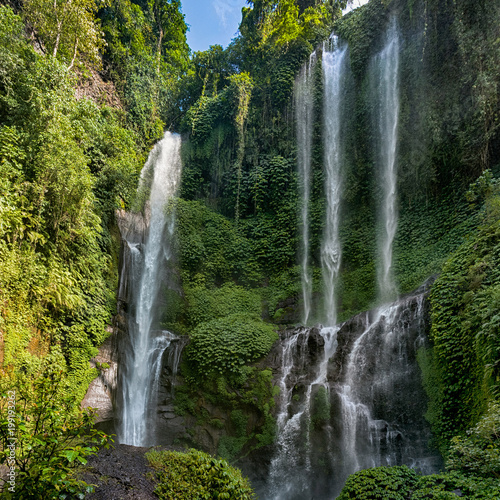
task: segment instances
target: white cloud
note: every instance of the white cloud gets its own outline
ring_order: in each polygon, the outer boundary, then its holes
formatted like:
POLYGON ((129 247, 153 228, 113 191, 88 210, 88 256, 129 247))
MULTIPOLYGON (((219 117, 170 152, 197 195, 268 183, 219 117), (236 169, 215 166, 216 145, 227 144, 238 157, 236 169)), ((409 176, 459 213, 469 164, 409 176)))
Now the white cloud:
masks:
POLYGON ((228 28, 229 18, 234 16, 235 14, 239 14, 240 8, 240 0, 213 0, 212 5, 218 17, 220 22, 224 28, 228 28))

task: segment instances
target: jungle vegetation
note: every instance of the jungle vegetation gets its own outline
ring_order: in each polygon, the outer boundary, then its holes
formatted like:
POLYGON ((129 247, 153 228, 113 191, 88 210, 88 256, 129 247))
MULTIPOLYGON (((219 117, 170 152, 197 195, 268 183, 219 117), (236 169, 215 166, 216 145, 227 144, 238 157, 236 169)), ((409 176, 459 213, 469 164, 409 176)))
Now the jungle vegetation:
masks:
MULTIPOLYGON (((271 349, 277 327, 293 321, 293 307, 300 307, 298 249, 299 205, 293 101, 294 78, 313 50, 335 31, 349 43, 352 89, 347 98, 353 111, 345 126, 349 136, 347 188, 343 200, 346 217, 341 229, 344 252, 341 274, 341 320, 375 305, 375 211, 377 196, 371 159, 373 144, 366 74, 370 56, 378 51, 389 12, 397 12, 404 35, 399 158, 400 221, 395 243, 395 271, 400 293, 412 291, 431 275, 439 275, 431 290, 431 346, 418 355, 429 397, 428 417, 449 472, 423 479, 405 468, 364 471, 350 477, 341 498, 374 498, 398 481, 413 494, 393 498, 449 498, 457 487, 472 498, 492 498, 500 475, 499 415, 500 347, 500 75, 500 4, 494 0, 374 0, 342 18, 343 0, 253 0, 243 9, 239 33, 227 49, 217 45, 192 54, 186 42, 186 26, 180 0, 2 0, 0 7, 0 316, 1 462, 8 463, 8 390, 19 395, 15 418, 22 443, 15 456, 19 486, 39 489, 45 499, 84 494, 88 487, 75 474, 75 466, 110 439, 102 433, 84 434, 92 419, 79 405, 97 370, 88 363, 107 336, 116 305, 120 237, 113 213, 118 209, 137 209, 136 190, 140 171, 151 147, 167 129, 183 133, 183 174, 177 209, 176 241, 183 295, 169 297, 171 308, 164 318, 165 326, 192 338, 181 368, 185 384, 178 393, 176 411, 198 415, 197 400, 199 393, 230 412, 232 433, 220 443, 219 454, 229 460, 272 442, 274 435, 272 374, 254 363, 271 349), (228 345, 238 352, 238 367, 228 362, 223 352, 228 345), (259 417, 249 433, 246 414, 251 411, 259 417)), ((322 293, 319 254, 324 208, 321 133, 321 91, 315 95, 316 122, 313 139, 311 231, 313 290, 318 303, 322 293)), ((159 491, 172 487, 160 480, 166 467, 183 477, 186 467, 210 467, 206 474, 233 478, 223 487, 240 489, 242 499, 251 497, 247 482, 225 463, 191 450, 186 456, 153 454, 148 457, 160 476, 159 491)), ((201 488, 197 475, 190 487, 201 488)))

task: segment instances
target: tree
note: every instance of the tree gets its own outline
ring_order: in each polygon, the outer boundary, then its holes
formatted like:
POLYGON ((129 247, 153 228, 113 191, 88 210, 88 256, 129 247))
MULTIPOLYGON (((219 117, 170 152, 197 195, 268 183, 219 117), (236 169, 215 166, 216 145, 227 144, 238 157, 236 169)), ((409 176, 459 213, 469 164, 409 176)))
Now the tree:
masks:
POLYGON ((47 51, 52 53, 53 57, 58 57, 68 63, 71 69, 80 57, 100 68, 101 64, 99 51, 104 45, 103 36, 99 25, 94 16, 99 6, 100 0, 27 0, 24 7, 26 18, 33 26, 47 51))

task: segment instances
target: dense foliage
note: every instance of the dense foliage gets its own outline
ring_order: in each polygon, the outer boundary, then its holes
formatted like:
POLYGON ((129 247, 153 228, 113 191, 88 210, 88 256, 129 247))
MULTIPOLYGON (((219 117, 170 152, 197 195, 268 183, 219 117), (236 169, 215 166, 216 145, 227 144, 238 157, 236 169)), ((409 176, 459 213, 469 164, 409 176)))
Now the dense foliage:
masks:
POLYGON ((415 489, 417 482, 417 475, 415 471, 405 466, 397 466, 395 467, 381 467, 363 470, 351 475, 348 479, 339 497, 339 500, 346 500, 350 499, 363 500, 368 500, 380 498, 395 500, 401 500, 409 498, 410 493, 415 489))
POLYGON ((74 81, 66 67, 51 57, 43 57, 34 52, 24 37, 21 20, 5 7, 0 10, 2 26, 2 56, 11 66, 9 74, 2 79, 3 92, 0 105, 3 119, 0 131, 2 184, 0 239, 1 326, 3 334, 2 352, 4 365, 28 371, 55 347, 54 356, 75 375, 75 389, 82 398, 87 385, 94 375, 87 363, 107 334, 105 328, 113 308, 116 277, 113 272, 114 263, 110 260, 112 212, 119 202, 119 193, 124 195, 135 178, 137 155, 131 134, 121 127, 113 110, 101 110, 89 101, 75 99, 73 92, 74 81), (117 142, 112 148, 109 142, 113 133, 117 131, 117 142), (103 228, 103 220, 110 225, 103 228), (104 189, 111 184, 111 191, 104 189))
MULTIPOLYGON (((343 319, 375 304, 377 209, 381 195, 377 182, 370 60, 381 50, 390 17, 397 13, 401 39, 400 112, 397 153, 399 221, 394 247, 394 272, 401 294, 415 288, 432 274, 440 274, 432 289, 432 346, 418 354, 430 400, 428 416, 450 472, 424 479, 406 468, 376 469, 355 474, 340 498, 452 498, 454 488, 473 498, 494 498, 498 493, 498 409, 500 360, 500 245, 498 177, 500 173, 499 26, 500 4, 483 0, 375 0, 341 18, 342 0, 252 0, 243 10, 239 34, 226 49, 216 45, 191 56, 186 41, 186 25, 179 0, 27 0, 0 6, 0 358, 5 391, 16 390, 25 407, 16 417, 25 447, 18 454, 20 490, 79 493, 86 487, 71 474, 72 467, 95 449, 81 443, 82 429, 90 420, 76 408, 97 371, 87 363, 105 339, 115 306, 119 237, 114 215, 116 208, 144 209, 145 192, 134 200, 139 170, 152 143, 169 127, 183 132, 183 170, 180 197, 169 209, 177 213, 175 270, 181 292, 166 290, 168 308, 161 315, 164 326, 190 336, 176 394, 176 413, 196 417, 198 425, 222 430, 217 452, 231 461, 273 441, 275 395, 271 371, 259 364, 277 338, 273 324, 298 322, 300 304, 299 236, 300 204, 292 88, 298 71, 334 29, 349 46, 349 68, 345 95, 345 177, 340 234, 343 250, 340 283, 340 315, 343 319), (89 82, 102 89, 100 95, 85 92, 89 82), (205 407, 206 402, 221 411, 216 418, 205 407), (31 428, 34 421, 48 431, 42 435, 31 428), (46 409, 46 421, 32 401, 46 409), (46 361, 54 367, 45 379, 46 361)), ((249 485, 223 463, 193 451, 187 455, 150 455, 160 474, 159 494, 171 499, 195 493, 209 497, 220 486, 220 498, 250 498, 249 485), (186 468, 197 471, 196 481, 185 483, 186 468)), ((310 210, 310 239, 314 321, 323 321, 320 251, 324 223, 323 90, 320 49, 314 69, 314 115, 310 210)), ((313 428, 324 426, 331 408, 323 390, 316 393, 311 415, 313 428)))
POLYGON ((44 362, 44 366, 38 372, 26 375, 14 385, 11 372, 2 372, 0 407, 2 411, 0 422, 0 463, 14 473, 2 478, 3 486, 2 498, 13 499, 41 498, 48 499, 73 498, 84 498, 86 492, 92 492, 94 488, 78 478, 78 467, 87 463, 86 457, 93 454, 102 446, 108 446, 109 437, 102 432, 93 429, 93 413, 87 409, 82 411, 79 398, 71 390, 69 382, 62 378, 62 372, 53 356, 48 356, 44 362))
POLYGON ((466 476, 455 473, 421 476, 413 470, 403 466, 398 467, 382 467, 364 470, 351 475, 338 498, 342 500, 354 499, 365 500, 390 499, 395 500, 413 500, 430 498, 442 500, 453 500, 460 497, 472 500, 489 499, 496 499, 500 493, 499 481, 472 476, 466 476))
POLYGON ((124 103, 130 123, 148 145, 162 136, 164 127, 171 128, 179 119, 179 88, 177 82, 180 76, 187 70, 189 50, 186 40, 187 27, 180 9, 180 0, 155 0, 149 1, 113 0, 103 5, 98 13, 107 45, 103 55, 103 61, 107 76, 113 80, 124 103))
MULTIPOLYGON (((109 334, 107 327, 116 308, 117 262, 118 245, 114 210, 130 204, 142 162, 145 145, 121 110, 105 106, 86 98, 77 99, 78 78, 72 70, 91 63, 100 66, 102 38, 95 15, 96 4, 89 2, 34 2, 25 3, 23 13, 28 24, 8 6, 0 6, 0 358, 2 365, 2 392, 13 391, 17 397, 16 429, 18 442, 15 459, 17 471, 15 496, 52 498, 61 494, 82 494, 86 486, 72 475, 71 468, 97 449, 83 441, 91 421, 79 408, 89 383, 98 373, 88 362, 109 334)), ((2 423, 7 414, 7 406, 2 399, 2 423)))
POLYGON ((431 338, 433 342, 432 369, 428 370, 428 385, 432 386, 438 379, 439 392, 431 392, 430 418, 433 423, 438 439, 448 440, 455 434, 472 426, 484 411, 489 400, 498 397, 500 347, 498 335, 500 327, 499 309, 500 265, 500 219, 498 181, 492 178, 490 172, 486 172, 472 187, 468 194, 470 200, 484 205, 480 226, 460 248, 450 256, 432 290, 431 299, 433 305, 431 338))
POLYGON ((214 499, 248 500, 255 497, 247 479, 242 476, 240 471, 228 465, 227 461, 216 459, 202 452, 193 449, 186 453, 170 451, 161 451, 151 450, 146 455, 150 465, 157 470, 156 477, 158 484, 155 490, 156 495, 161 499, 169 500, 214 499))

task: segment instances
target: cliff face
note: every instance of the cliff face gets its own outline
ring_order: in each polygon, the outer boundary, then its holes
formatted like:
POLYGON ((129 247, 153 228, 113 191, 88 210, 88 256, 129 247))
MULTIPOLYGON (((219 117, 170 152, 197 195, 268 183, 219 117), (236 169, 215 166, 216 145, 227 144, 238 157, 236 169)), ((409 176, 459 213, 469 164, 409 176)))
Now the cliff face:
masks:
POLYGON ((102 345, 99 349, 99 354, 90 360, 90 364, 92 368, 98 368, 100 374, 90 384, 86 394, 81 404, 83 408, 91 407, 97 409, 96 423, 105 426, 113 422, 115 415, 113 405, 114 394, 117 388, 117 367, 118 365, 114 337, 110 336, 102 345))
MULTIPOLYGON (((275 443, 260 446, 248 439, 235 459, 264 499, 270 490, 278 494, 284 482, 290 485, 289 498, 307 498, 308 490, 313 495, 338 494, 348 474, 361 467, 384 465, 408 464, 426 471, 433 471, 441 463, 438 455, 427 447, 431 433, 424 419, 426 403, 416 359, 418 350, 427 345, 429 303, 427 299, 429 286, 425 285, 413 294, 404 297, 394 303, 357 315, 335 328, 307 327, 288 328, 279 332, 280 337, 266 357, 258 363, 259 370, 272 370, 272 384, 277 388, 273 413, 276 423, 275 443)), ((167 446, 178 445, 193 446, 217 455, 228 439, 239 439, 232 408, 218 404, 210 394, 200 391, 188 410, 182 408, 179 398, 186 382, 179 372, 187 337, 182 336, 172 342, 164 352, 155 415, 155 444, 167 446)), ((107 419, 107 429, 112 417, 110 401, 114 401, 116 411, 116 379, 110 380, 120 369, 120 347, 127 332, 126 302, 122 302, 122 311, 116 318, 114 334, 104 347, 99 359, 112 365, 92 384, 85 402, 97 407, 102 420, 107 419)), ((252 434, 263 425, 260 413, 247 407, 245 432, 252 434)))
POLYGON ((78 99, 86 98, 91 100, 100 106, 108 106, 120 110, 124 110, 124 106, 112 81, 105 81, 99 73, 94 68, 86 68, 87 75, 80 73, 78 76, 78 83, 75 90, 75 97, 78 99))

